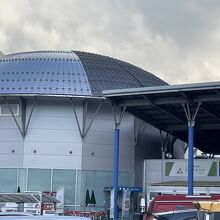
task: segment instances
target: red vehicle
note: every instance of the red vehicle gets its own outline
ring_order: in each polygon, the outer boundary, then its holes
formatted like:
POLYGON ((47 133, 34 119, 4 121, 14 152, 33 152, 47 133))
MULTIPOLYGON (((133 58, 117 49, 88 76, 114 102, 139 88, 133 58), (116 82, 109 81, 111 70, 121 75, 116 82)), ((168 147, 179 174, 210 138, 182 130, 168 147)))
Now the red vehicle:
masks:
POLYGON ((218 195, 197 195, 193 196, 181 195, 158 195, 151 201, 149 206, 147 212, 145 220, 150 220, 151 218, 151 214, 153 213, 157 213, 169 211, 174 211, 176 210, 190 208, 190 209, 194 208, 193 203, 193 202, 204 201, 212 201, 220 200, 220 194, 218 195))

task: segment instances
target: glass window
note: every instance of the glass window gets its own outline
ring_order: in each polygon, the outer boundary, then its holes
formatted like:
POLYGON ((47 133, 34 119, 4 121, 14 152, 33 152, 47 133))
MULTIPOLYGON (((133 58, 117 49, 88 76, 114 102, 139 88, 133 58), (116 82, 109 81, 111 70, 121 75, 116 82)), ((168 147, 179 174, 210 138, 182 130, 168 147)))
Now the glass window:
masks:
POLYGON ((109 185, 109 176, 108 172, 102 171, 78 171, 78 180, 77 187, 78 185, 77 192, 77 200, 80 204, 77 205, 85 206, 86 194, 87 189, 89 190, 90 196, 91 198, 92 189, 94 192, 96 203, 96 207, 103 207, 105 202, 104 187, 108 187, 109 185))
POLYGON ((118 183, 119 181, 119 186, 130 186, 134 185, 132 183, 132 173, 128 172, 119 172, 119 176, 118 183))
POLYGON ((75 195, 76 175, 76 171, 74 170, 62 170, 54 169, 53 172, 53 184, 52 189, 55 193, 56 192, 58 188, 64 186, 64 204, 67 205, 74 205, 75 203, 75 195))
POLYGON ((19 169, 18 178, 18 185, 20 188, 21 192, 27 191, 26 190, 26 179, 27 169, 25 168, 21 168, 19 169))
POLYGON ((27 187, 28 191, 44 191, 49 192, 51 189, 50 184, 51 186, 51 170, 47 169, 28 169, 28 185, 27 187))
MULTIPOLYGON (((118 181, 118 185, 121 186, 134 186, 134 173, 128 172, 119 172, 118 181)), ((111 172, 110 175, 110 185, 113 186, 113 172, 111 172)))
POLYGON ((10 193, 12 192, 16 192, 17 190, 17 169, 13 169, 7 168, 5 169, 0 169, 0 192, 10 193))

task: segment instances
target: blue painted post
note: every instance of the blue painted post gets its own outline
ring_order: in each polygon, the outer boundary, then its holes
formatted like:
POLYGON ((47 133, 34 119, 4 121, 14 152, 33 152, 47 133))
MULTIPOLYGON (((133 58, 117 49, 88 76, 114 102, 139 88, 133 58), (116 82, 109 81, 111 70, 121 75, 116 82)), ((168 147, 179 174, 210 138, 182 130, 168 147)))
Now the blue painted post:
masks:
POLYGON ((119 215, 118 212, 118 174, 119 158, 119 132, 120 130, 116 127, 114 131, 114 181, 113 185, 114 191, 114 220, 118 220, 119 215))
POLYGON ((190 123, 188 127, 188 195, 193 195, 193 184, 194 168, 194 156, 193 152, 194 144, 194 125, 193 125, 190 123))

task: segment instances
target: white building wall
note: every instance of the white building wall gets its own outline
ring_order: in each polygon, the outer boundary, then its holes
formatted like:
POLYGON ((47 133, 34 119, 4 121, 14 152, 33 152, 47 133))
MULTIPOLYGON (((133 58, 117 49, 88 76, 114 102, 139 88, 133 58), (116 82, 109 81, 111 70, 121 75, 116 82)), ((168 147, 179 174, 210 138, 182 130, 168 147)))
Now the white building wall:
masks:
MULTIPOLYGON (((0 116, 0 163, 0 167, 5 168, 7 168, 22 167, 23 155, 23 138, 16 125, 13 118, 10 116, 0 116)), ((6 103, 2 102, 0 103, 6 105, 4 104, 6 103)), ((15 118, 19 119, 19 116, 15 118)))
MULTIPOLYGON (((82 146, 81 137, 76 122, 71 105, 70 101, 66 100, 55 100, 38 100, 34 110, 28 130, 25 138, 24 145, 24 156, 23 167, 36 168, 60 168, 65 169, 81 169, 82 146)), ((29 115, 32 102, 29 102, 29 107, 27 111, 27 116, 29 115)))
MULTIPOLYGON (((55 169, 100 170, 113 171, 114 141, 114 119, 111 105, 107 103, 103 105, 91 126, 86 136, 81 138, 79 130, 70 101, 66 99, 44 98, 38 98, 30 121, 26 136, 23 138, 16 125, 12 116, 4 117, 0 117, 0 141, 2 148, 0 152, 0 167, 41 168, 55 169)), ((133 116, 129 114, 125 114, 121 123, 120 130, 120 155, 119 170, 134 172, 135 153, 134 142, 134 120, 133 116)), ((89 102, 87 116, 87 127, 101 100, 96 101, 90 100, 89 102)), ((81 127, 82 129, 83 107, 82 102, 78 99, 74 99, 77 115, 81 127)), ((26 123, 27 123, 33 103, 33 99, 28 99, 27 106, 26 123)), ((21 126, 20 114, 17 118, 21 126)))
MULTIPOLYGON (((113 170, 114 142, 114 119, 111 105, 105 104, 100 110, 89 131, 83 141, 83 170, 106 170, 111 171, 113 170)), ((121 123, 120 128, 120 148, 119 171, 129 171, 134 172, 134 158, 135 154, 134 141, 134 121, 133 116, 129 114, 125 114, 121 123)), ((88 120, 91 120, 92 111, 94 114, 95 109, 89 109, 88 120)), ((92 106, 98 106, 97 105, 92 106)))
MULTIPOLYGON (((82 143, 79 131, 73 112, 70 101, 69 100, 40 98, 38 99, 32 115, 28 130, 25 137, 22 136, 12 116, 0 116, 0 143, 1 147, 0 156, 0 168, 40 168, 81 169, 82 165, 82 143)), ((33 101, 34 100, 30 99, 27 103, 27 109, 26 124, 32 107, 33 101)), ((21 120, 20 115, 16 117, 21 127, 21 120)), ((80 115, 82 111, 79 107, 76 107, 79 114, 80 115)), ((16 101, 12 101, 13 104, 16 101)), ((18 103, 17 99, 16 103, 18 103)))
POLYGON ((144 160, 144 173, 143 186, 146 190, 146 186, 147 186, 153 183, 159 183, 163 181, 163 160, 161 159, 154 159, 150 160, 144 160))

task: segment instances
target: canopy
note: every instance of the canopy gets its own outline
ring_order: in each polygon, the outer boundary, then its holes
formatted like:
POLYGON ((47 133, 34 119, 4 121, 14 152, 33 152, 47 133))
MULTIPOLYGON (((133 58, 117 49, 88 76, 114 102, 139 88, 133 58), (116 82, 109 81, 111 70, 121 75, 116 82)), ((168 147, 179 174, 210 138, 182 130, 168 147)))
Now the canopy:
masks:
POLYGON ((187 142, 188 138, 188 120, 185 112, 187 112, 192 115, 198 110, 195 120, 195 147, 206 153, 216 154, 220 154, 219 133, 220 135, 220 82, 211 82, 207 83, 201 83, 177 85, 161 86, 125 89, 117 90, 109 90, 103 91, 103 95, 119 106, 125 108, 129 112, 161 130, 169 133, 183 141, 187 142))
POLYGON ((37 203, 41 201, 42 201, 44 203, 56 203, 60 202, 60 201, 53 197, 47 195, 43 193, 31 193, 27 192, 29 193, 0 193, 0 202, 5 202, 24 203, 37 203), (41 196, 42 196, 42 200, 41 200, 41 196))

